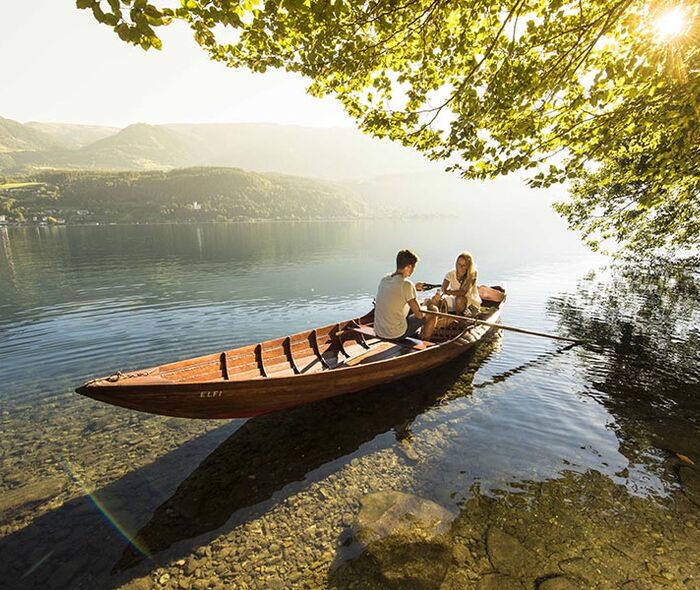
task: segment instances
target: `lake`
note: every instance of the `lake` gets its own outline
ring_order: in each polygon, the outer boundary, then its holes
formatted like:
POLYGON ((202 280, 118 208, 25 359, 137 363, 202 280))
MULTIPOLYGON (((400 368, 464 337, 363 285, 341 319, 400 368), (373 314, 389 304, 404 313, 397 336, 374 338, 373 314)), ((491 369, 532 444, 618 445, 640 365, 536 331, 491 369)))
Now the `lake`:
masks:
POLYGON ((0 228, 0 456, 0 580, 9 588, 589 588, 700 588, 700 299, 698 274, 653 264, 617 265, 585 250, 552 214, 528 215, 524 207, 501 220, 458 212, 444 218, 192 225, 137 225, 0 228), (200 421, 153 416, 110 406, 76 395, 72 389, 91 378, 222 350, 358 316, 370 309, 379 278, 392 270, 396 251, 409 246, 422 258, 413 279, 439 283, 460 250, 473 251, 482 283, 508 288, 503 323, 590 340, 590 345, 571 347, 557 341, 503 332, 454 363, 425 376, 333 400, 248 420, 200 421), (435 514, 441 514, 447 528, 435 527, 435 514))

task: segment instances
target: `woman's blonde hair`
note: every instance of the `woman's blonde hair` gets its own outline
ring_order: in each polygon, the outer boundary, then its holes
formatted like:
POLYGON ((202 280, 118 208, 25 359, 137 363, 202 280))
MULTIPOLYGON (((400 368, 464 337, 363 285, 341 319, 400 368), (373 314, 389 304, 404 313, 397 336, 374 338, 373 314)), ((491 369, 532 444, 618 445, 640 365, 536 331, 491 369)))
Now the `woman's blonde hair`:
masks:
POLYGON ((455 265, 460 258, 464 259, 467 264, 467 269, 464 277, 462 278, 460 287, 464 288, 476 282, 477 272, 477 268, 473 257, 471 253, 467 251, 462 251, 457 257, 455 261, 455 265))

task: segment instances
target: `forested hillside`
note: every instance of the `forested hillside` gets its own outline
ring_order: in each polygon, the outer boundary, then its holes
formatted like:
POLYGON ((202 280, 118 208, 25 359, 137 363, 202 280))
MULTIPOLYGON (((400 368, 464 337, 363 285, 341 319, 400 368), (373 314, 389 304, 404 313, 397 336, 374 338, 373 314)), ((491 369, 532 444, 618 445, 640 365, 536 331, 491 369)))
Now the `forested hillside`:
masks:
POLYGON ((133 124, 113 135, 95 142, 79 150, 70 157, 67 161, 75 160, 82 168, 103 169, 137 169, 174 168, 202 164, 202 159, 198 153, 198 145, 172 130, 165 127, 142 124, 133 124))
POLYGON ((269 219, 321 219, 356 217, 364 214, 364 205, 350 193, 332 184, 307 178, 273 174, 258 174, 230 168, 187 168, 169 171, 127 172, 44 171, 14 178, 0 176, 0 213, 10 222, 38 221, 75 223, 205 221, 269 219))

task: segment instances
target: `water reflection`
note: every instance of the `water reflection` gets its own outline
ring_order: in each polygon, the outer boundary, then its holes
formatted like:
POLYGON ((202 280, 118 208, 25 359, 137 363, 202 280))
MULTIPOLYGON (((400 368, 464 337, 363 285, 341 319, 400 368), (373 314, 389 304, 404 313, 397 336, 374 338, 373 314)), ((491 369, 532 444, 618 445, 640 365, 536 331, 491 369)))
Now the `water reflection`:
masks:
POLYGON ((16 273, 13 251, 7 228, 5 227, 0 227, 0 242, 2 246, 2 252, 3 256, 0 259, 6 261, 7 265, 8 275, 11 280, 11 284, 15 287, 16 273))
POLYGON ((587 354, 582 365, 591 383, 591 393, 615 415, 621 441, 630 457, 646 450, 639 442, 648 437, 656 447, 667 452, 693 456, 700 462, 700 308, 700 275, 676 265, 658 262, 646 267, 626 265, 614 269, 610 278, 598 279, 594 275, 581 282, 576 293, 550 301, 550 309, 558 315, 561 325, 572 334, 595 343, 597 354, 587 354))
POLYGON ((17 309, 48 305, 58 300, 73 300, 109 285, 118 289, 147 284, 154 295, 166 297, 183 277, 196 270, 202 272, 223 264, 234 276, 269 267, 283 268, 291 264, 306 265, 333 252, 348 248, 352 240, 358 238, 357 232, 333 223, 312 223, 284 224, 267 223, 263 224, 216 224, 203 226, 183 225, 84 227, 63 228, 43 227, 3 228, 3 255, 0 260, 8 263, 0 265, 0 279, 6 269, 17 275, 17 283, 0 288, 3 299, 17 309), (105 268, 110 268, 111 276, 104 276, 105 268))

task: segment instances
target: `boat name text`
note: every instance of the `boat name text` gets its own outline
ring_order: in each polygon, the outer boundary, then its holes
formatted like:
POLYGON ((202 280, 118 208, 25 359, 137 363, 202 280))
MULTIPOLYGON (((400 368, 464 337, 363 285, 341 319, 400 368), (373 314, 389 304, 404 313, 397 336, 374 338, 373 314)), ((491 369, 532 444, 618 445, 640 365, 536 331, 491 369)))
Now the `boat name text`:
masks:
POLYGON ((218 397, 222 396, 223 392, 222 390, 213 390, 211 391, 204 391, 200 392, 200 398, 211 398, 218 397))

